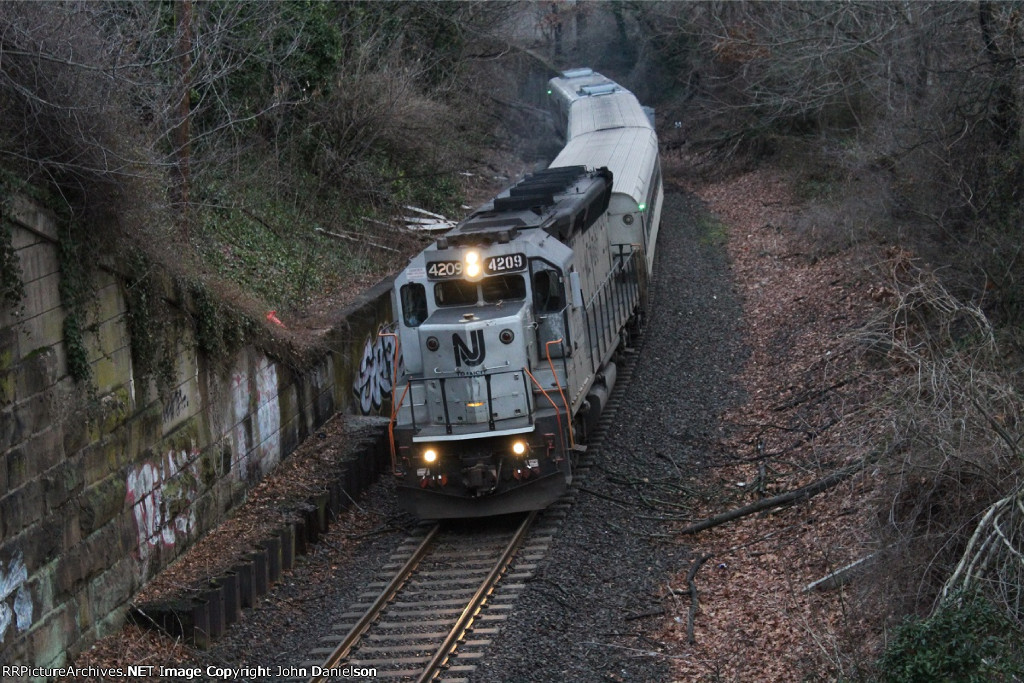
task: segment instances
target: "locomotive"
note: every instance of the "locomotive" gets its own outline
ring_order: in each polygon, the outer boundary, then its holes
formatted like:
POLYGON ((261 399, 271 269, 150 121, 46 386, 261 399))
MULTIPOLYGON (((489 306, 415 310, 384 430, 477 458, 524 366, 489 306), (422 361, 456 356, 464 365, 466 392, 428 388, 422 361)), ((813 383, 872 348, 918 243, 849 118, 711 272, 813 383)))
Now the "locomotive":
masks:
POLYGON ((395 279, 392 294, 399 359, 389 434, 392 461, 401 503, 418 517, 434 519, 480 517, 545 508, 563 494, 571 481, 574 461, 585 448, 586 433, 603 409, 616 378, 616 359, 643 324, 663 194, 653 117, 626 88, 589 69, 573 69, 549 81, 549 93, 566 145, 548 168, 527 176, 482 206, 416 256, 395 279))

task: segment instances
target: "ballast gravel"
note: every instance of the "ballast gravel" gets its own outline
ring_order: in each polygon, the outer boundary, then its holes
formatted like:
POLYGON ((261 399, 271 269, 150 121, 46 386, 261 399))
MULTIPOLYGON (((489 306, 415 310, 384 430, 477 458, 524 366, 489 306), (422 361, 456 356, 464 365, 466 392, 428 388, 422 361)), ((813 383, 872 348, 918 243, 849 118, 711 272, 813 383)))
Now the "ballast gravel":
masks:
POLYGON ((669 620, 687 618, 688 596, 674 598, 668 588, 669 579, 692 561, 686 546, 671 534, 671 517, 686 518, 688 470, 699 464, 718 437, 718 415, 743 397, 732 381, 745 357, 741 331, 741 305, 732 286, 730 270, 717 224, 691 195, 667 193, 656 257, 652 311, 630 384, 620 393, 620 403, 582 490, 534 577, 519 598, 497 641, 470 680, 478 683, 504 681, 670 681, 669 657, 683 655, 664 649, 657 636, 669 620))
MULTIPOLYGON (((686 620, 687 598, 672 595, 667 582, 693 560, 685 544, 672 534, 673 518, 688 520, 686 484, 719 435, 718 415, 742 398, 741 388, 732 383, 745 357, 741 325, 741 305, 733 287, 722 235, 697 199, 681 192, 669 192, 663 209, 649 319, 630 382, 619 391, 619 405, 576 501, 491 646, 469 679, 477 683, 501 681, 670 681, 670 658, 686 654, 664 648, 657 636, 674 619, 686 620)), ((191 651, 188 666, 261 669, 269 674, 243 675, 235 680, 277 680, 278 667, 297 667, 310 660, 330 624, 337 623, 380 572, 415 521, 397 510, 393 484, 385 478, 370 489, 348 519, 339 520, 311 554, 299 559, 294 570, 207 651, 191 651)), ((168 676, 167 681, 190 679, 168 676)))

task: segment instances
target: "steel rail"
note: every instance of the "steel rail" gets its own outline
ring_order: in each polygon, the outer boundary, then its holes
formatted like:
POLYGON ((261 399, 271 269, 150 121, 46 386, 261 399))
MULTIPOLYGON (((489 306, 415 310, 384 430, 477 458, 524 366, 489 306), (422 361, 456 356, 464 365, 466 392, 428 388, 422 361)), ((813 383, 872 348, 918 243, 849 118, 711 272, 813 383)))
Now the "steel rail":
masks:
MULTIPOLYGON (((371 606, 352 628, 338 646, 325 661, 322 668, 328 670, 336 667, 342 660, 346 658, 354 646, 377 618, 388 603, 392 600, 415 570, 432 544, 440 529, 440 524, 436 524, 428 533, 409 559, 396 574, 375 600, 371 606)), ((322 683, 327 680, 330 676, 321 675, 310 678, 309 683, 322 683)))
POLYGON ((533 510, 525 518, 499 558, 463 611, 443 642, 431 659, 418 679, 416 683, 425 683, 433 679, 449 657, 459 641, 464 635, 510 563, 539 512, 533 510))

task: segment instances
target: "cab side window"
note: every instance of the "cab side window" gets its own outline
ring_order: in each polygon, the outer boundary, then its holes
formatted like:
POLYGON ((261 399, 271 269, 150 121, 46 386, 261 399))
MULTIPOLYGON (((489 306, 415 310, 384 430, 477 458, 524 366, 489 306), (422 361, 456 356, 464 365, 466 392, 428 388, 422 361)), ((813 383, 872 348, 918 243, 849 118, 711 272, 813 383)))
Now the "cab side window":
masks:
POLYGON ((533 271, 532 282, 535 310, 539 314, 560 312, 565 306, 564 289, 560 280, 559 273, 553 269, 545 268, 533 271))
POLYGON ((425 287, 421 284, 417 283, 410 283, 402 286, 400 290, 403 320, 406 326, 411 327, 417 327, 425 321, 428 312, 425 287))
POLYGON ((568 319, 566 309, 567 301, 565 291, 565 284, 560 271, 552 264, 536 257, 530 261, 530 282, 537 325, 536 334, 538 347, 543 355, 558 358, 570 356, 572 347, 569 335, 568 319))

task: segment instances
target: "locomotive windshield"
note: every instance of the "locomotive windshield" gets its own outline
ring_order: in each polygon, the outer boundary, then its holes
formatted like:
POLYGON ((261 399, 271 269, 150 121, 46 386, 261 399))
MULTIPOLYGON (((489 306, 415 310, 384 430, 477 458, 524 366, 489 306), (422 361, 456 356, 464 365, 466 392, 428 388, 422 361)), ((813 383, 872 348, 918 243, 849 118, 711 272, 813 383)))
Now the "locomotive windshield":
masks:
POLYGON ((481 303, 488 304, 495 304, 502 301, 523 300, 526 296, 526 285, 523 276, 519 274, 507 274, 485 278, 477 283, 466 280, 446 280, 435 283, 434 288, 435 303, 442 307, 473 305, 481 303))
POLYGON ((518 274, 510 274, 487 278, 480 282, 484 303, 497 303, 501 301, 525 299, 526 291, 524 278, 518 274))

